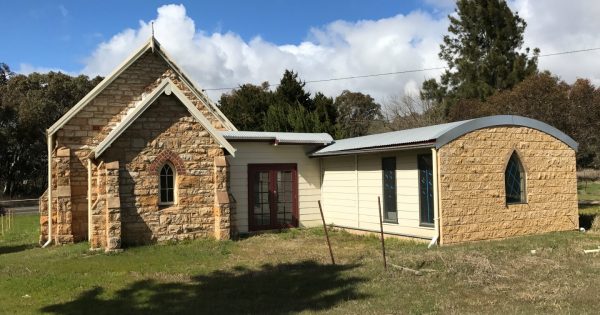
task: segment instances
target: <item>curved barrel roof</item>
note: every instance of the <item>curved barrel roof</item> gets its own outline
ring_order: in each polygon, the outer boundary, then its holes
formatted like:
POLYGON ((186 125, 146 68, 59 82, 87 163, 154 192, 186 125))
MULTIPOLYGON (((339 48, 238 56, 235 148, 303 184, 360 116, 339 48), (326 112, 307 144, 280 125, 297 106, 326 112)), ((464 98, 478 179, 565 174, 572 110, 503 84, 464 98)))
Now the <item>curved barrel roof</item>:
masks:
POLYGON ((358 137, 339 140, 330 145, 316 151, 310 155, 315 157, 322 156, 351 154, 376 151, 384 151, 394 149, 403 149, 423 147, 432 147, 439 148, 459 137, 472 131, 484 128, 502 126, 521 126, 535 129, 548 134, 563 142, 573 149, 577 151, 578 144, 569 136, 557 129, 543 122, 525 117, 509 115, 498 115, 424 127, 390 132, 358 137))

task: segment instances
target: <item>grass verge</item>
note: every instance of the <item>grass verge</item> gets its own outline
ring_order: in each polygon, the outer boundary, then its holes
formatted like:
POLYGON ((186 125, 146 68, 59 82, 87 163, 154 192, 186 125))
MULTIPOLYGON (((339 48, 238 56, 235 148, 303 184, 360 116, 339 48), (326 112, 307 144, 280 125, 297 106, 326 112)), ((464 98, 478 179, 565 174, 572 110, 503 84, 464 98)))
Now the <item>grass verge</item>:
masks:
POLYGON ((578 185, 578 196, 580 201, 582 200, 593 201, 600 200, 600 182, 584 181, 579 181, 577 187, 578 185))
POLYGON ((88 252, 86 243, 42 249, 36 247, 37 235, 37 216, 19 216, 12 231, 0 239, 0 303, 3 312, 12 314, 45 312, 57 314, 150 314, 208 313, 213 314, 259 313, 263 314, 320 313, 347 314, 422 313, 593 313, 600 297, 600 254, 583 254, 582 249, 596 248, 600 243, 600 233, 564 232, 427 249, 426 244, 392 239, 386 240, 389 262, 414 269, 435 269, 420 276, 392 268, 385 272, 382 266, 379 240, 375 237, 354 236, 341 231, 331 232, 333 250, 339 265, 331 266, 323 234, 321 229, 292 230, 277 234, 264 234, 237 241, 200 240, 161 245, 130 248, 119 254, 88 252))

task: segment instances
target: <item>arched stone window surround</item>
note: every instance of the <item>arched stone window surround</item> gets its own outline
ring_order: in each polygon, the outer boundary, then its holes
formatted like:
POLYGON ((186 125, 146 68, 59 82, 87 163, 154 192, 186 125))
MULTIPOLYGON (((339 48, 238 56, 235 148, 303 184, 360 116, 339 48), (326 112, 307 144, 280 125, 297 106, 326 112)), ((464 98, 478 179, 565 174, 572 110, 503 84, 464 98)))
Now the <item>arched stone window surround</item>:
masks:
POLYGON ((184 161, 179 157, 179 155, 169 150, 164 150, 156 157, 149 167, 149 171, 153 173, 159 172, 162 167, 165 163, 170 162, 174 168, 174 170, 178 175, 182 175, 186 174, 184 165, 184 161))

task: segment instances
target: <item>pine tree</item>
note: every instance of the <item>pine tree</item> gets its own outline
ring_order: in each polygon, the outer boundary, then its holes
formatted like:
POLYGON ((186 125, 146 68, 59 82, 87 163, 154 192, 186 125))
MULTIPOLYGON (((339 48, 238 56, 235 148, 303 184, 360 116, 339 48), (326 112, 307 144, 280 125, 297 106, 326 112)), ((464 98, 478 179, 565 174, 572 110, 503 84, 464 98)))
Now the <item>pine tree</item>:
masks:
POLYGON ((312 99, 310 97, 310 93, 304 90, 305 83, 298 79, 298 73, 286 69, 280 82, 280 83, 275 92, 275 94, 279 99, 288 104, 292 106, 302 106, 309 111, 314 110, 312 99))
POLYGON ((226 117, 240 130, 255 131, 263 130, 268 109, 273 102, 274 98, 272 94, 268 89, 268 83, 266 81, 260 86, 249 84, 245 84, 234 90, 231 93, 222 95, 219 102, 220 108, 226 117))
POLYGON ((523 42, 523 34, 527 24, 517 13, 513 13, 504 0, 459 0, 457 3, 456 16, 449 15, 450 23, 448 30, 450 34, 444 36, 439 57, 448 63, 448 68, 442 76, 439 83, 433 79, 424 82, 422 87, 421 98, 445 103, 450 106, 458 99, 476 99, 483 100, 498 91, 509 89, 523 80, 528 76, 537 72, 537 58, 540 49, 533 49, 533 57, 528 56, 530 49, 525 47, 524 52, 520 52, 523 42))

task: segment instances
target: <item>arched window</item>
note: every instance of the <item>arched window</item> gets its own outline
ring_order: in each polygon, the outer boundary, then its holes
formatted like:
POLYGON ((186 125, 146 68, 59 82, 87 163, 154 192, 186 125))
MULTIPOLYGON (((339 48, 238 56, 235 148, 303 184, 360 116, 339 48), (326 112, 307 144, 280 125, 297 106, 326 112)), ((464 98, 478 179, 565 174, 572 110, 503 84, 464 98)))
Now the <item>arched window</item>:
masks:
POLYGON ((522 203, 526 202, 525 197, 525 174, 524 169, 520 160, 516 152, 513 152, 507 164, 505 172, 505 180, 506 202, 507 204, 514 203, 522 203))
POLYGON ((169 164, 164 164, 160 171, 159 192, 160 190, 160 204, 166 205, 174 203, 174 189, 175 175, 172 166, 169 164))

